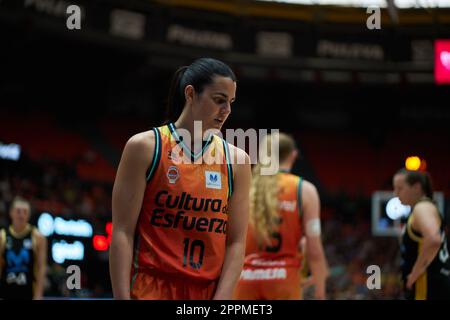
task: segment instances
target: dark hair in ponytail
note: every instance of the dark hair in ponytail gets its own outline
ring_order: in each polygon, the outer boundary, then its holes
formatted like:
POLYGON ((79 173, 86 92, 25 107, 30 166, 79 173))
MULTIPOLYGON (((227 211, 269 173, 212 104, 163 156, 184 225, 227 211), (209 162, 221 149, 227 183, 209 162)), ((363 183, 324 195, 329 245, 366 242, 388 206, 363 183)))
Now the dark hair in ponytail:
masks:
POLYGON ((171 85, 169 91, 168 102, 167 107, 166 122, 173 122, 181 113, 184 106, 184 95, 179 94, 180 82, 185 72, 188 67, 184 66, 177 69, 172 79, 171 85))
POLYGON ((411 186, 415 184, 415 183, 419 183, 420 184, 423 191, 428 198, 433 199, 433 194, 432 183, 431 178, 428 172, 414 171, 408 170, 403 168, 398 171, 397 174, 405 174, 406 176, 406 182, 411 186))
POLYGON ((170 88, 169 93, 166 117, 166 123, 176 121, 183 109, 186 101, 185 99, 184 90, 187 85, 192 85, 198 95, 201 93, 206 85, 212 83, 214 76, 218 75, 231 78, 235 82, 236 78, 230 67, 221 61, 211 58, 201 58, 194 61, 191 65, 182 67, 177 70, 173 76, 170 88))

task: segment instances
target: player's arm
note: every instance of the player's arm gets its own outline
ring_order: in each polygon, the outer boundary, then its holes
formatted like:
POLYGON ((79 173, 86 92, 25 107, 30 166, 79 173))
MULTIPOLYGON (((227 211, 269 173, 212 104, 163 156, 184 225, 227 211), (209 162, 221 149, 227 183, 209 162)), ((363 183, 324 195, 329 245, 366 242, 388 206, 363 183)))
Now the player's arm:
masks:
POLYGON ((228 300, 232 298, 232 294, 241 272, 243 265, 245 250, 247 228, 248 224, 249 208, 249 194, 251 178, 250 158, 245 152, 237 148, 233 147, 239 158, 246 160, 233 165, 234 175, 234 190, 228 204, 228 213, 227 236, 226 250, 223 267, 216 291, 213 299, 218 300, 228 300))
POLYGON ((42 299, 44 294, 46 274, 47 268, 47 239, 37 231, 35 231, 37 256, 37 262, 36 277, 35 288, 33 296, 33 299, 38 300, 42 299))
POLYGON ((439 214, 436 208, 432 203, 423 202, 416 205, 414 209, 414 218, 412 226, 414 230, 417 230, 422 236, 422 249, 418 256, 410 274, 408 275, 407 284, 407 288, 411 289, 416 280, 424 273, 429 265, 433 260, 438 252, 441 244, 440 222, 439 214))
POLYGON ((313 184, 305 180, 302 185, 303 220, 303 224, 305 229, 306 243, 306 258, 312 274, 312 281, 315 287, 315 299, 325 299, 326 287, 326 280, 329 274, 328 267, 322 244, 321 237, 320 208, 320 200, 317 190, 313 184))
POLYGON ((0 276, 2 273, 3 263, 4 263, 3 259, 3 255, 5 248, 6 234, 4 229, 0 229, 0 276))
POLYGON ((313 277, 309 275, 309 270, 308 263, 306 257, 306 238, 307 237, 303 236, 300 241, 299 244, 299 251, 301 252, 302 256, 302 264, 300 268, 300 273, 302 277, 301 288, 305 289, 313 285, 313 277))
POLYGON ((155 137, 153 132, 138 134, 129 139, 124 148, 117 172, 113 188, 112 201, 112 218, 113 228, 109 259, 110 263, 110 273, 114 298, 117 299, 130 299, 130 276, 133 254, 134 234, 142 204, 143 199, 146 186, 146 172, 152 160, 155 146, 155 137))

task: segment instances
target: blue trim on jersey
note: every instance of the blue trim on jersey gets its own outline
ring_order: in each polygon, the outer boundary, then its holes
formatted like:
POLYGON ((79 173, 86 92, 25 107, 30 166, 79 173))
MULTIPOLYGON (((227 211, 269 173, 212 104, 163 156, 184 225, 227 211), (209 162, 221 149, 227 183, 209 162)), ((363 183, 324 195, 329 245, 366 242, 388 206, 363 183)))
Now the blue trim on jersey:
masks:
POLYGON ((223 139, 222 139, 224 147, 225 155, 227 164, 228 174, 228 187, 229 187, 228 192, 228 196, 230 199, 233 191, 233 172, 232 165, 230 159, 228 143, 223 139))
POLYGON ((155 154, 151 165, 149 174, 147 176, 147 183, 152 178, 156 167, 159 162, 161 155, 161 147, 162 149, 161 143, 161 139, 159 131, 157 128, 153 128, 152 130, 154 131, 155 135, 155 154))
POLYGON ((177 133, 175 125, 173 123, 169 123, 169 128, 171 132, 174 136, 178 144, 179 143, 180 143, 185 151, 188 152, 192 160, 196 160, 203 154, 206 149, 211 143, 213 136, 212 134, 209 135, 207 141, 205 145, 200 152, 195 155, 191 150, 184 142, 177 133))

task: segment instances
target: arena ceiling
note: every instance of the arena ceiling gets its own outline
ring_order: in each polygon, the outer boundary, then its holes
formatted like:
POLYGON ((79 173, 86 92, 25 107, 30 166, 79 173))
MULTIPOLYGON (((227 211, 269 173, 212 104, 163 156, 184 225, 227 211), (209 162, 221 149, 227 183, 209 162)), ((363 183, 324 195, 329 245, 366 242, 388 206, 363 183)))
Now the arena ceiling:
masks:
MULTIPOLYGON (((260 1, 275 2, 295 4, 312 5, 332 5, 352 7, 361 7, 366 8, 370 6, 378 6, 383 8, 388 6, 388 2, 392 2, 385 0, 258 0, 260 1)), ((450 7, 450 0, 394 0, 392 3, 398 8, 446 8, 450 7)))

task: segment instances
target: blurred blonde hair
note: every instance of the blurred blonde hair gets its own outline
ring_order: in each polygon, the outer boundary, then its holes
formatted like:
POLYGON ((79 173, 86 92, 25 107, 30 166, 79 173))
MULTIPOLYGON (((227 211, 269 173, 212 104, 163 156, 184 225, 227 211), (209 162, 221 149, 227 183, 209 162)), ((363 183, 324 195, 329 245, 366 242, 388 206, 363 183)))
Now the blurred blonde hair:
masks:
POLYGON ((261 169, 268 166, 267 156, 273 160, 281 163, 286 160, 289 155, 297 148, 294 140, 290 135, 283 133, 276 133, 274 134, 265 136, 262 140, 260 146, 258 163, 252 169, 253 176, 250 191, 250 223, 254 228, 259 247, 265 244, 270 244, 270 238, 279 215, 278 210, 278 196, 279 190, 277 174, 269 175, 261 175, 261 169), (272 154, 272 143, 278 143, 280 152, 272 154))
POLYGON ((31 211, 31 206, 29 201, 24 198, 20 196, 15 196, 11 203, 10 208, 10 210, 14 209, 17 205, 22 204, 28 205, 27 206, 29 211, 31 211))

